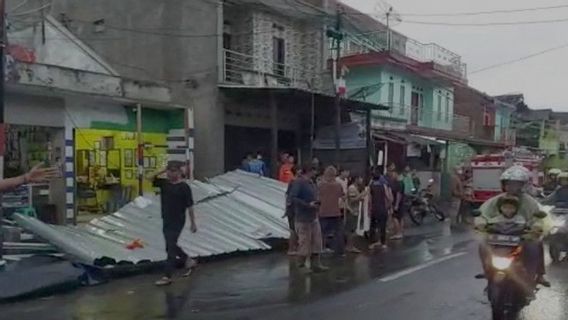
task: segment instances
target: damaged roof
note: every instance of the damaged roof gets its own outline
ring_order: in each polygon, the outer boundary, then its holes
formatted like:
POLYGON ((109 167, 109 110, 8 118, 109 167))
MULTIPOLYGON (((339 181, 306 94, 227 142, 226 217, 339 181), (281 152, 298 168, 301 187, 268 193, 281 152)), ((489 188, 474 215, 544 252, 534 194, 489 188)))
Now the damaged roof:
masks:
MULTIPOLYGON (((195 210, 198 232, 194 234, 187 228, 183 230, 178 243, 191 257, 202 257, 226 254, 240 251, 267 250, 272 247, 262 240, 270 238, 288 238, 289 234, 287 222, 282 217, 285 210, 285 195, 286 185, 277 181, 240 171, 235 171, 213 178, 207 183, 196 181, 190 183, 196 201, 195 210)), ((23 227, 49 242, 76 261, 84 264, 105 267, 117 265, 162 261, 166 259, 165 244, 162 233, 162 223, 159 197, 155 196, 150 198, 137 199, 114 213, 81 226, 59 226, 46 224, 34 218, 16 214, 14 219, 23 227), (128 249, 129 245, 139 240, 143 248, 128 249), (140 206, 144 201, 147 205, 140 206)))

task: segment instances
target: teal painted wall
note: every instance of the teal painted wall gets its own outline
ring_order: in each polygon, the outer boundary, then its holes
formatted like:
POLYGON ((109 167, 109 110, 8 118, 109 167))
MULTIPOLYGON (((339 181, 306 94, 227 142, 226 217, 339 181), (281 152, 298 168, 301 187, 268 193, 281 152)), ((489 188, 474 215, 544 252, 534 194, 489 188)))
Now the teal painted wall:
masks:
MULTIPOLYGON (((168 133, 170 129, 180 129, 184 128, 184 110, 167 110, 143 109, 142 114, 142 122, 143 132, 152 133, 168 133)), ((127 124, 119 124, 110 122, 92 121, 89 129, 115 130, 136 132, 136 114, 133 108, 124 108, 128 118, 127 124)))
POLYGON ((411 120, 411 109, 412 93, 416 92, 423 95, 422 111, 418 116, 418 126, 448 130, 452 130, 453 114, 453 87, 441 87, 429 81, 421 79, 410 74, 393 68, 385 67, 358 67, 350 69, 346 77, 346 84, 349 96, 357 92, 364 87, 369 87, 368 94, 365 99, 358 95, 356 99, 378 104, 383 104, 392 107, 387 111, 374 111, 374 117, 406 120, 409 124, 411 120))
POLYGON ((498 105, 496 110, 495 117, 495 140, 497 141, 501 140, 502 130, 506 130, 510 129, 510 127, 512 112, 511 110, 505 107, 499 106, 498 105))

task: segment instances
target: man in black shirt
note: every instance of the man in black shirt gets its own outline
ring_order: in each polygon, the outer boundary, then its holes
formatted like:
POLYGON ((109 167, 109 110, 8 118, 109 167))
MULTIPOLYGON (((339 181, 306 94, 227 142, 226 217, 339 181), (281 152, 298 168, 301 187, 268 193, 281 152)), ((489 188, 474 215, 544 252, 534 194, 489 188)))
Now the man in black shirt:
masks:
POLYGON ((161 171, 154 176, 153 182, 155 186, 160 188, 161 206, 161 211, 163 222, 163 232, 166 244, 167 259, 164 277, 156 282, 156 285, 167 285, 172 283, 171 279, 176 265, 179 259, 185 264, 186 270, 183 276, 189 276, 194 266, 194 261, 190 259, 186 253, 178 246, 177 242, 186 222, 186 210, 190 218, 190 229, 194 234, 197 230, 193 209, 194 204, 191 189, 184 179, 182 169, 184 163, 177 161, 170 161, 166 169, 161 171), (166 172, 167 179, 161 179, 157 177, 166 172))

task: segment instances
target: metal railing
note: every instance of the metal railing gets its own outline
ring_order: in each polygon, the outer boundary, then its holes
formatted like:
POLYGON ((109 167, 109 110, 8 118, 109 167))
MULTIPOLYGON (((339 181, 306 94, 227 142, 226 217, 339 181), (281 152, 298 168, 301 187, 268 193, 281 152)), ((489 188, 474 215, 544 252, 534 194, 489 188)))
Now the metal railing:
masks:
POLYGON ((467 79, 467 65, 461 61, 461 56, 453 52, 434 43, 424 44, 409 38, 406 43, 406 50, 405 55, 416 60, 423 62, 434 62, 442 67, 444 71, 458 76, 463 79, 467 79))
POLYGON ((435 129, 447 130, 466 135, 471 134, 472 129, 469 117, 460 115, 443 112, 431 111, 423 107, 418 107, 414 106, 410 108, 410 124, 416 126, 435 129))
POLYGON ((287 87, 307 89, 313 89, 318 87, 319 83, 319 79, 315 73, 308 72, 305 68, 275 62, 271 59, 256 57, 242 53, 225 49, 223 52, 224 57, 223 62, 223 81, 226 83, 255 87, 287 87))

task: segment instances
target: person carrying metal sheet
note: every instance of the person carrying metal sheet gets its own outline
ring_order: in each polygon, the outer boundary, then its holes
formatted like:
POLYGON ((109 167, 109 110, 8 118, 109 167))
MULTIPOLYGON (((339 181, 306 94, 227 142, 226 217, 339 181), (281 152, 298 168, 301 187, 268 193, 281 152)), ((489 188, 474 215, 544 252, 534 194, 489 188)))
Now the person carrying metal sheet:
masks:
POLYGON ((165 169, 153 176, 153 185, 160 188, 161 206, 161 210, 163 222, 163 232, 166 245, 167 259, 163 277, 154 284, 160 286, 172 284, 172 278, 176 265, 181 261, 185 267, 183 277, 189 276, 196 264, 177 244, 180 235, 186 223, 186 211, 190 219, 190 229, 192 233, 197 232, 197 228, 193 208, 194 202, 190 186, 184 181, 182 169, 184 165, 181 161, 170 161, 165 169), (165 173, 166 179, 157 178, 165 173))

